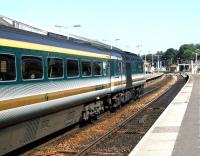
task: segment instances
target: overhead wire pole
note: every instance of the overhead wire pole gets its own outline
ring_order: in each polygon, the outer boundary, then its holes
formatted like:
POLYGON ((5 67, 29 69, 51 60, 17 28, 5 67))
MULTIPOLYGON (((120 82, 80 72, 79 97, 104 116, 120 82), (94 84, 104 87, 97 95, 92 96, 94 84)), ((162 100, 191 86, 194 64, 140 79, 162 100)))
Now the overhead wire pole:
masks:
POLYGON ((195 50, 198 51, 194 54, 196 54, 195 62, 196 70, 196 74, 198 70, 198 52, 200 52, 200 50, 198 49, 195 50))

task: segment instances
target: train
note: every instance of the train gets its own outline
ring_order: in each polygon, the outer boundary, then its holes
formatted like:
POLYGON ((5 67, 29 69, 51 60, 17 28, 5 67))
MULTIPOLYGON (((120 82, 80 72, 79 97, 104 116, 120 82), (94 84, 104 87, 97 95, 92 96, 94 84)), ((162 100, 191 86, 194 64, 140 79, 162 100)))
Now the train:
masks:
POLYGON ((82 124, 95 120, 103 112, 107 110, 114 111, 123 104, 132 99, 137 99, 143 92, 145 80, 144 65, 143 60, 138 55, 115 48, 111 48, 107 45, 75 38, 49 32, 42 34, 8 26, 0 25, 0 156, 53 133, 76 123, 82 124))

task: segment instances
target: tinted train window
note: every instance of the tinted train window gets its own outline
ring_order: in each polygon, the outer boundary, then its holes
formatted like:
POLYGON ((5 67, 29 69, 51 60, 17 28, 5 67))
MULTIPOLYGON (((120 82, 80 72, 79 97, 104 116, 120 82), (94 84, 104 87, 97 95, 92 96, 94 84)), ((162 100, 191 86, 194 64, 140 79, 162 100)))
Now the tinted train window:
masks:
POLYGON ((132 65, 132 73, 137 73, 137 65, 135 61, 132 65))
POLYGON ((126 75, 126 63, 122 63, 122 67, 123 75, 126 75))
POLYGON ((115 75, 120 75, 121 73, 121 62, 116 62, 115 71, 115 75))
POLYGON ((143 71, 143 64, 141 63, 138 64, 138 69, 139 71, 137 72, 142 73, 143 71))
POLYGON ((82 76, 90 76, 91 74, 91 63, 87 61, 82 61, 82 76))
POLYGON ((15 56, 6 54, 0 54, 0 81, 6 81, 15 80, 16 78, 16 73, 15 60, 15 56))
POLYGON ((48 58, 48 77, 51 78, 56 78, 63 77, 63 61, 62 59, 54 58, 48 58))
POLYGON ((43 67, 42 58, 30 56, 23 56, 22 59, 22 75, 23 79, 41 79, 43 76, 43 67))
POLYGON ((79 68, 78 61, 76 60, 69 60, 71 59, 67 60, 67 76, 70 77, 75 77, 79 76, 79 68))
POLYGON ((93 75, 96 76, 101 76, 102 74, 102 63, 100 62, 93 62, 93 75))
POLYGON ((110 67, 108 62, 103 62, 103 76, 111 75, 110 74, 110 67))

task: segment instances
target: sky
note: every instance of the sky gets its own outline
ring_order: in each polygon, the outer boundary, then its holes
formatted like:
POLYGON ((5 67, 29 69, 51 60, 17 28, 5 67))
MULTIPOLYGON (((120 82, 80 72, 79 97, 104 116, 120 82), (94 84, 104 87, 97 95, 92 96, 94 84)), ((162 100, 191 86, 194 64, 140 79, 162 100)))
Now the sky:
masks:
POLYGON ((1 15, 30 24, 50 29, 55 29, 58 31, 75 34, 100 41, 117 47, 127 51, 144 54, 151 53, 155 53, 158 51, 165 51, 169 48, 179 49, 182 44, 195 43, 193 44, 200 43, 200 0, 0 0, 1 9, 0 10, 0 15, 1 15), (62 28, 56 28, 55 25, 65 26, 62 28), (72 26, 77 24, 82 26, 78 28, 72 26))

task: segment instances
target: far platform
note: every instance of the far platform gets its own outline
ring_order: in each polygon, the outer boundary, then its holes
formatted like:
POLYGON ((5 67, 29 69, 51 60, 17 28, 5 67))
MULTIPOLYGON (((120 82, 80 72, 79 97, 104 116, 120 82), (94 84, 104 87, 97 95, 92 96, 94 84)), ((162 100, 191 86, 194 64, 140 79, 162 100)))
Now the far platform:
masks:
POLYGON ((169 155, 178 156, 200 156, 200 75, 191 75, 189 80, 170 104, 158 119, 141 140, 129 155, 132 156, 171 156, 169 155))

